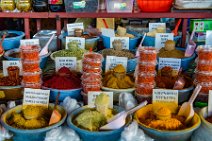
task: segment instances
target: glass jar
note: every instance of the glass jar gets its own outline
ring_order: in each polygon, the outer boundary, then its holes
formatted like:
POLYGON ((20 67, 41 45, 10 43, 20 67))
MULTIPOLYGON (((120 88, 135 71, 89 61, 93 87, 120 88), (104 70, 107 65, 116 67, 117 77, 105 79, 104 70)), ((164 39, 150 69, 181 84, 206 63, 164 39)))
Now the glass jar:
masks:
POLYGON ((49 7, 50 11, 55 12, 60 12, 64 11, 64 1, 62 0, 48 0, 49 7))
POLYGON ((23 12, 27 12, 31 10, 32 8, 31 0, 17 0, 16 6, 19 11, 23 12))
POLYGON ((15 8, 15 1, 13 0, 1 0, 1 8, 3 12, 10 12, 14 10, 15 10, 16 6, 15 8))
POLYGON ((36 12, 48 12, 48 0, 33 0, 33 10, 36 12))

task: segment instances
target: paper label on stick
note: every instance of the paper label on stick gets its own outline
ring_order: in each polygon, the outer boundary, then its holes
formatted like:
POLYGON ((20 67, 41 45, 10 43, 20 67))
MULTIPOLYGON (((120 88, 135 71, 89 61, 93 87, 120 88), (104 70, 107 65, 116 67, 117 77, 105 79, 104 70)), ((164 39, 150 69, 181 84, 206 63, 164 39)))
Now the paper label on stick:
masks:
POLYGON ((82 29, 84 32, 84 27, 83 23, 74 23, 72 24, 67 24, 67 28, 68 34, 69 36, 73 36, 74 34, 74 30, 77 29, 82 29))
POLYGON ((160 71, 163 67, 168 66, 172 67, 172 68, 174 71, 173 75, 176 75, 180 69, 181 67, 181 59, 171 58, 159 58, 158 70, 160 71))
POLYGON ((212 114, 212 90, 209 90, 208 104, 208 115, 211 116, 212 114))
POLYGON ((207 32, 206 30, 206 40, 205 44, 207 45, 211 45, 212 47, 212 30, 208 30, 207 32))
POLYGON ((166 23, 149 23, 149 32, 150 32, 158 28, 158 27, 162 27, 163 26, 165 30, 166 28, 166 23))
POLYGON ((121 40, 122 44, 122 49, 126 49, 129 50, 129 37, 111 37, 110 40, 110 48, 113 48, 113 42, 117 40, 121 40))
POLYGON ((92 91, 88 92, 88 103, 89 107, 95 107, 95 101, 96 97, 102 93, 107 94, 108 95, 110 99, 109 108, 113 108, 113 92, 107 92, 103 91, 105 92, 101 91, 92 91))
POLYGON ((155 42, 155 47, 158 51, 159 50, 163 47, 165 46, 165 42, 168 40, 174 40, 174 34, 172 33, 156 33, 155 42))
POLYGON ((30 88, 25 88, 24 91, 23 105, 35 105, 48 107, 49 101, 50 90, 33 89, 30 88))
POLYGON ((77 61, 76 57, 56 57, 55 60, 55 67, 57 72, 60 68, 61 68, 65 66, 66 67, 72 70, 76 70, 77 66, 77 61))
POLYGON ((78 43, 78 47, 82 49, 85 49, 85 38, 75 37, 66 37, 66 44, 65 48, 68 49, 69 49, 68 44, 71 42, 77 42, 78 43))
POLYGON ((126 69, 127 69, 127 65, 128 59, 127 57, 120 57, 112 56, 108 56, 107 55, 106 60, 105 72, 107 72, 107 71, 112 69, 119 64, 122 64, 125 68, 126 69))
POLYGON ((177 104, 178 104, 178 90, 174 90, 160 89, 153 89, 153 92, 152 103, 159 102, 173 102, 177 104))
POLYGON ((40 39, 24 39, 20 40, 20 45, 23 46, 29 46, 38 45, 39 46, 40 45, 39 40, 40 39))
POLYGON ((114 29, 105 28, 101 28, 102 35, 109 37, 115 37, 115 34, 114 29))
POLYGON ((21 61, 5 61, 4 59, 3 64, 3 74, 4 76, 8 76, 8 73, 7 68, 11 66, 17 66, 19 69, 19 75, 22 75, 22 65, 21 61))

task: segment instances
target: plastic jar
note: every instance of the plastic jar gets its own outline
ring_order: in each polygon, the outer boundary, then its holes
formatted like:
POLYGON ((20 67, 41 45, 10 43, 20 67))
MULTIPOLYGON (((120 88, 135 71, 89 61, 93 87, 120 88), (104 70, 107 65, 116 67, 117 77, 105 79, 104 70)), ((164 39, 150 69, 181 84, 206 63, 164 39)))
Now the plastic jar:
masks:
POLYGON ((49 8, 51 12, 63 12, 65 8, 64 7, 64 1, 62 0, 48 0, 49 8))
POLYGON ((196 85, 199 84, 203 87, 202 88, 200 91, 201 94, 205 94, 208 95, 209 94, 209 90, 212 90, 212 84, 210 81, 209 83, 205 82, 199 82, 196 80, 194 80, 194 84, 196 85))
POLYGON ((136 84, 136 89, 135 90, 137 94, 142 95, 152 95, 152 92, 154 88, 154 84, 136 84))
POLYGON ((23 71, 28 72, 36 72, 40 70, 39 62, 41 61, 24 61, 26 60, 22 61, 23 71))
POLYGON ((101 67, 102 65, 103 56, 101 54, 97 53, 90 52, 92 53, 88 53, 84 54, 83 63, 83 65, 89 65, 95 67, 101 67))
POLYGON ((48 12, 48 0, 33 0, 33 10, 36 12, 48 12))
POLYGON ((198 60, 197 63, 197 71, 212 71, 212 61, 202 60, 198 60))
POLYGON ((86 93, 88 93, 90 91, 100 91, 101 87, 101 83, 97 84, 92 85, 94 84, 84 84, 82 83, 83 88, 83 92, 86 93))
POLYGON ((15 1, 13 0, 1 0, 1 8, 3 12, 10 12, 14 10, 15 10, 16 6, 15 5, 15 1))
POLYGON ((99 84, 101 81, 102 77, 100 73, 86 73, 84 71, 81 77, 82 82, 84 83, 95 84, 99 84))
POLYGON ((26 83, 39 83, 41 80, 41 71, 37 72, 32 72, 34 73, 30 72, 23 72, 23 82, 26 83))
POLYGON ((22 46, 20 47, 21 49, 21 58, 25 60, 31 61, 35 61, 39 60, 39 56, 40 46, 22 46))
POLYGON ((102 71, 101 67, 93 67, 89 65, 83 65, 82 70, 84 71, 82 72, 93 73, 101 73, 102 71))
POLYGON ((208 60, 212 61, 212 46, 210 45, 200 45, 202 46, 198 46, 197 50, 198 54, 198 59, 201 60, 208 60))
POLYGON ((42 82, 41 81, 38 83, 25 83, 23 81, 21 85, 25 88, 27 88, 40 89, 42 86, 42 82))
POLYGON ((32 5, 30 0, 17 0, 16 5, 17 9, 22 12, 28 12, 32 9, 32 5))
POLYGON ((139 49, 139 61, 143 61, 141 62, 146 61, 156 61, 157 59, 157 52, 155 48, 153 47, 142 47, 140 48, 139 49))
POLYGON ((136 79, 136 83, 139 84, 145 83, 154 84, 155 80, 155 75, 157 74, 153 73, 149 73, 142 72, 138 73, 136 79))
POLYGON ((138 72, 150 72, 154 73, 155 71, 156 66, 157 62, 155 61, 151 61, 153 62, 139 62, 138 65, 138 72))
POLYGON ((212 82, 212 72, 206 72, 202 71, 200 72, 201 71, 196 71, 196 78, 197 82, 212 82))

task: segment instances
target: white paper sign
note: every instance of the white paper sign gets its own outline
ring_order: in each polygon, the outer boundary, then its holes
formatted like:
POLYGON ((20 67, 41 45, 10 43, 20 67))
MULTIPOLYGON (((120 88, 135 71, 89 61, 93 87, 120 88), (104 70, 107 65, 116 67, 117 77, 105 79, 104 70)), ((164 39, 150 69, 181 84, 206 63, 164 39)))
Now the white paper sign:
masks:
POLYGON ((22 65, 21 61, 5 61, 4 59, 3 64, 3 74, 4 76, 8 76, 8 73, 7 68, 11 66, 15 66, 19 67, 19 73, 20 71, 19 75, 22 75, 22 65))
POLYGON ((149 23, 149 32, 154 31, 152 30, 158 29, 156 28, 163 26, 166 30, 166 23, 149 23))
POLYGON ((22 46, 26 46, 31 45, 29 46, 37 45, 41 45, 39 43, 39 39, 23 39, 21 40, 20 41, 20 45, 22 46))
POLYGON ((159 58, 158 70, 161 70, 163 67, 168 66, 172 67, 173 71, 174 70, 180 71, 179 70, 181 67, 181 59, 171 58, 159 58))
POLYGON ((178 104, 178 90, 174 90, 160 89, 153 89, 153 92, 152 103, 157 102, 173 102, 177 104, 178 104))
POLYGON ((160 49, 165 46, 165 42, 168 40, 174 40, 174 34, 172 33, 156 33, 155 42, 155 48, 159 50, 160 49))
POLYGON ((68 34, 69 36, 73 36, 74 34, 74 30, 77 29, 82 29, 84 32, 84 27, 83 23, 74 23, 72 24, 67 24, 67 28, 68 34))
POLYGON ((23 105, 37 105, 44 106, 48 107, 49 101, 50 90, 33 89, 29 88, 25 88, 24 91, 23 105))
POLYGON ((122 64, 125 68, 126 70, 127 68, 127 64, 128 58, 126 57, 120 57, 112 56, 108 56, 106 57, 106 61, 105 72, 107 72, 107 71, 112 69, 118 64, 122 64))
POLYGON ((211 116, 212 114, 212 90, 209 90, 208 104, 208 115, 211 116))
POLYGON ((64 48, 68 49, 68 43, 75 41, 78 43, 78 47, 82 49, 85 49, 85 38, 75 37, 66 37, 66 47, 64 48))
POLYGON ((77 66, 76 61, 77 63, 77 61, 76 57, 56 57, 55 60, 55 65, 56 71, 57 71, 61 68, 65 66, 66 67, 72 70, 76 70, 77 66))
POLYGON ((107 92, 103 91, 105 92, 101 91, 92 91, 88 92, 88 103, 89 107, 95 107, 95 101, 96 97, 102 93, 107 94, 108 95, 110 99, 109 108, 113 108, 113 92, 107 92))
POLYGON ((101 28, 102 35, 109 37, 115 37, 115 34, 114 29, 105 28, 101 28))
POLYGON ((208 45, 212 45, 212 30, 208 30, 207 32, 206 30, 206 43, 204 44, 208 45))
POLYGON ((122 49, 128 49, 129 51, 129 37, 110 37, 110 48, 113 48, 113 42, 116 40, 121 40, 122 44, 122 49))

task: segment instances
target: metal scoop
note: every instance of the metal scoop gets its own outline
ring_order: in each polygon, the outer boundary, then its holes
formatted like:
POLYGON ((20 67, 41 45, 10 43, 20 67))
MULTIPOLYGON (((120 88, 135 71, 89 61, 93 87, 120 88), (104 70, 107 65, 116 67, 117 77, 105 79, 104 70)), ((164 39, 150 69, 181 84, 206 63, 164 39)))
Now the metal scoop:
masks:
POLYGON ((39 56, 44 56, 42 55, 48 54, 48 47, 51 42, 55 36, 55 34, 52 34, 52 35, 46 44, 41 51, 40 50, 39 56))
POLYGON ((186 118, 185 123, 189 123, 192 118, 193 118, 194 114, 193 103, 195 99, 199 93, 202 87, 202 86, 198 84, 193 92, 193 93, 188 102, 184 102, 181 107, 178 113, 179 116, 184 116, 186 118))
POLYGON ((112 118, 107 122, 109 123, 105 125, 101 127, 100 126, 100 130, 111 130, 118 129, 125 125, 126 121, 126 117, 130 114, 134 113, 136 111, 147 104, 147 101, 145 101, 143 102, 137 106, 127 111, 124 111, 119 113, 112 118))

